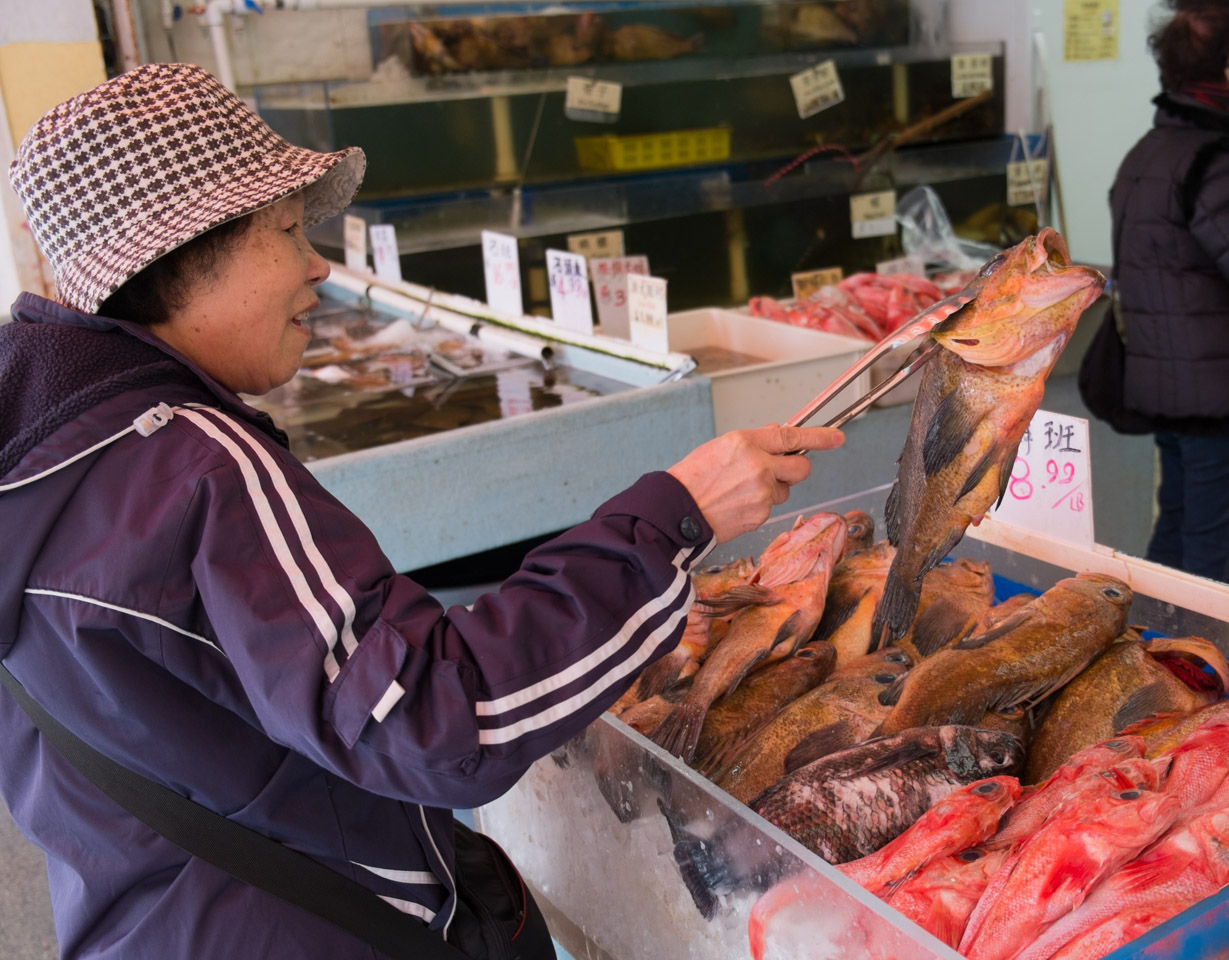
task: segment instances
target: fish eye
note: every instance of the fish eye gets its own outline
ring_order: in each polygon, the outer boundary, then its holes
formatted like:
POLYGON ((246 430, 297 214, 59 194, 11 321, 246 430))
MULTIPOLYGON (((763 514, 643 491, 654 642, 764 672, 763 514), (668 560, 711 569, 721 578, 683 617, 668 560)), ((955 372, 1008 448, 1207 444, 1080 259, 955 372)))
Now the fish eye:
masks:
POLYGON ((962 861, 968 863, 974 862, 982 858, 984 855, 981 851, 973 850, 964 850, 956 856, 962 861))
POLYGON ((718 564, 706 568, 700 571, 701 574, 707 574, 709 575, 719 573, 723 569, 722 565, 718 564))
POLYGON ((1006 260, 1006 253, 1000 253, 984 265, 978 273, 977 277, 986 277, 992 275, 1006 260))
POLYGON ((896 663, 908 663, 908 657, 902 652, 898 652, 887 655, 884 657, 885 661, 896 663))
POLYGON ((998 788, 998 784, 992 783, 983 783, 974 788, 972 792, 979 795, 987 795, 996 792, 998 788))
POLYGON ((1111 599, 1120 599, 1124 597, 1122 591, 1115 587, 1104 587, 1102 591, 1104 597, 1111 599))
POLYGON ((1137 790, 1127 790, 1129 791, 1124 791, 1118 794, 1119 799, 1130 800, 1138 799, 1141 795, 1141 791, 1137 790))
POLYGON ((1004 752, 1000 751, 997 751, 990 754, 990 758, 993 763, 1000 765, 1005 764, 1008 758, 1004 752))
POLYGON ((812 649, 801 649, 796 652, 795 657, 803 659, 814 659, 818 654, 816 650, 812 649))
POLYGON ((872 679, 876 682, 882 684, 889 684, 894 682, 898 678, 893 674, 876 674, 872 679))
POLYGON ((1127 747, 1128 743, 1122 740, 1112 740, 1106 742, 1105 746, 1110 749, 1117 750, 1127 747))

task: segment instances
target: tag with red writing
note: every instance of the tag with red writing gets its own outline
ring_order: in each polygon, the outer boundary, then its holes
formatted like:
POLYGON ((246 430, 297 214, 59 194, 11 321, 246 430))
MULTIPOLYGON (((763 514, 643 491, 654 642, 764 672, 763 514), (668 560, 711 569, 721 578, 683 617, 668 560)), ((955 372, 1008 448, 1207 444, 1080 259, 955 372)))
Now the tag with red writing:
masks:
POLYGON ((491 231, 483 230, 481 234, 487 303, 494 312, 520 317, 523 313, 523 305, 520 279, 519 262, 516 238, 491 231))
POLYGON ((630 340, 630 329, 627 293, 627 275, 647 276, 650 272, 647 256, 639 255, 626 257, 590 257, 589 264, 592 276, 599 321, 603 334, 630 340))

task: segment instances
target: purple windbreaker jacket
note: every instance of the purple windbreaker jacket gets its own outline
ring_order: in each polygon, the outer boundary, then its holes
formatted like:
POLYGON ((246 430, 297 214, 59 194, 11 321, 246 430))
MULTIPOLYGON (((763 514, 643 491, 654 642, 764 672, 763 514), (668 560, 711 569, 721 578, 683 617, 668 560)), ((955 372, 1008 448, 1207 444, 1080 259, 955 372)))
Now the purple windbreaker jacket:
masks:
MULTIPOLYGON (((676 645, 693 596, 687 572, 713 547, 712 533, 686 489, 667 473, 649 474, 564 535, 534 550, 498 593, 446 612, 420 586, 393 571, 371 532, 294 458, 274 424, 139 326, 78 313, 25 293, 0 331, 0 522, 5 548, 0 573, 0 658, 37 701, 90 745, 136 771, 346 874, 443 935, 454 909, 452 808, 473 808, 502 794, 535 762, 583 729, 624 693, 640 670, 676 645)), ((47 745, 8 693, 0 688, 0 793, 20 828, 46 852, 57 933, 63 956, 133 960, 201 957, 312 960, 377 957, 374 950, 324 921, 243 884, 166 842, 95 789, 47 745)))

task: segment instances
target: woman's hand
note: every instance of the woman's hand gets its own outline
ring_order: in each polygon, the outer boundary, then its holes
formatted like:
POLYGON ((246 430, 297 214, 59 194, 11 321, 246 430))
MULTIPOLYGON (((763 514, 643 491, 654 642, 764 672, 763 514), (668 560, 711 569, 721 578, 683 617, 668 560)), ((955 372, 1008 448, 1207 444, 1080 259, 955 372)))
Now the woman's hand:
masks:
POLYGON ((807 479, 811 471, 810 461, 805 455, 786 455, 794 452, 833 449, 845 442, 841 430, 824 427, 786 427, 771 425, 760 429, 732 431, 702 445, 667 471, 685 486, 697 503, 719 542, 724 542, 760 526, 768 517, 772 507, 788 500, 790 486, 807 479))

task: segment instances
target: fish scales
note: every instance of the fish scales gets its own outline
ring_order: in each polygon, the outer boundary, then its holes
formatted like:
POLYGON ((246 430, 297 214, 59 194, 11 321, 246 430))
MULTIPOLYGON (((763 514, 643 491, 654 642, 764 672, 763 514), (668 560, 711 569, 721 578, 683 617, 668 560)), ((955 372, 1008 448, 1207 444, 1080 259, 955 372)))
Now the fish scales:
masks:
POLYGON ((1023 749, 1012 735, 962 726, 917 728, 892 737, 878 738, 807 764, 772 786, 751 802, 750 808, 835 865, 866 856, 894 839, 935 803, 962 786, 987 777, 1011 773, 1023 759, 1023 749))
POLYGON ((939 348, 922 370, 910 427, 886 508, 887 535, 897 551, 875 619, 872 642, 877 646, 899 640, 913 623, 924 575, 945 557, 961 539, 969 524, 977 524, 1004 492, 1021 438, 1043 397, 1045 381, 1071 335, 1080 314, 1100 293, 1106 280, 1097 270, 1072 264, 1063 239, 1049 227, 989 261, 967 287, 974 299, 934 328, 930 336, 939 348))

